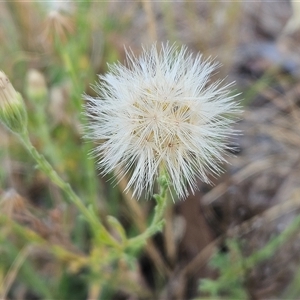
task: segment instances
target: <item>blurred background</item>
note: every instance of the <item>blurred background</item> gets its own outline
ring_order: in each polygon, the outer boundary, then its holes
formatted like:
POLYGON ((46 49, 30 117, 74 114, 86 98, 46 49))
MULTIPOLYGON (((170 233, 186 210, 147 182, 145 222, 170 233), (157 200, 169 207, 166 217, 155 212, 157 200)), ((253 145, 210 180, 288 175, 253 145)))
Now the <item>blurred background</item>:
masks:
MULTIPOLYGON (((236 82, 234 87, 244 111, 236 127, 242 133, 229 142, 236 146, 221 177, 213 180, 213 187, 199 182, 199 192, 184 201, 178 201, 168 207, 164 232, 156 235, 136 257, 135 261, 118 261, 101 269, 97 276, 81 262, 94 257, 89 229, 79 216, 77 210, 65 202, 65 195, 42 173, 14 135, 0 126, 0 299, 7 299, 217 299, 300 299, 300 237, 299 233, 300 181, 300 2, 283 0, 275 2, 263 1, 215 1, 50 1, 0 1, 0 67, 8 76, 16 89, 23 94, 29 116, 29 130, 32 142, 49 160, 60 175, 70 183, 86 204, 94 207, 101 218, 111 215, 119 219, 131 236, 145 229, 153 208, 153 201, 138 201, 121 192, 126 184, 125 178, 118 184, 111 184, 112 174, 102 179, 95 167, 95 162, 87 155, 92 146, 82 139, 84 122, 82 94, 96 95, 90 85, 96 82, 97 75, 107 72, 107 63, 124 62, 126 46, 138 55, 141 51, 141 45, 147 46, 156 41, 184 44, 194 53, 201 52, 205 58, 214 57, 223 64, 214 77, 236 82), (106 285, 99 286, 100 278, 106 285)), ((94 258, 95 268, 102 263, 94 258)))

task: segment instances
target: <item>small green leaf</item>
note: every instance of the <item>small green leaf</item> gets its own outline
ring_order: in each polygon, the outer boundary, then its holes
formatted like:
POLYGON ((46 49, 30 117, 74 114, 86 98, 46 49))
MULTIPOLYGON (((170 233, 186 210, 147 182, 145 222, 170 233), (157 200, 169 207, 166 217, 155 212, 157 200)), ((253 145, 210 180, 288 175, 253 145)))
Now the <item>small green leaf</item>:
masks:
POLYGON ((119 235, 122 241, 123 242, 127 240, 126 232, 124 228, 120 222, 119 221, 119 220, 112 216, 108 216, 107 219, 107 220, 109 224, 119 235))

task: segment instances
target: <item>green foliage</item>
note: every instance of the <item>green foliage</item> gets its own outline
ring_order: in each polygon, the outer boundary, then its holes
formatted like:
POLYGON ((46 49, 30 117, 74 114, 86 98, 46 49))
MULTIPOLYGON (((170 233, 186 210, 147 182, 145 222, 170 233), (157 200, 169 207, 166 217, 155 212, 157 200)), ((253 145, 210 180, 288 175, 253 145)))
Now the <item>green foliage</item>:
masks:
POLYGON ((238 244, 236 241, 227 241, 227 245, 228 249, 226 252, 219 252, 214 255, 210 262, 210 264, 213 268, 217 270, 219 274, 217 280, 206 279, 202 279, 200 282, 199 288, 201 292, 208 295, 213 298, 224 297, 230 299, 247 299, 247 293, 244 286, 245 275, 245 270, 243 266, 243 257, 241 256, 238 244))
POLYGON ((72 299, 77 300, 82 300, 87 299, 87 294, 88 294, 86 282, 87 280, 86 276, 83 275, 85 274, 71 274, 67 272, 64 271, 59 281, 59 285, 58 286, 56 299, 69 299, 71 294, 72 295, 72 299))
MULTIPOLYGON (((246 241, 241 245, 237 240, 227 240, 226 244, 228 248, 227 253, 217 252, 210 262, 213 268, 217 270, 219 274, 218 278, 214 280, 206 279, 201 279, 199 287, 200 291, 208 294, 213 297, 219 297, 224 296, 233 299, 247 299, 247 294, 246 289, 244 284, 246 281, 248 274, 261 263, 273 257, 277 250, 295 235, 299 229, 300 223, 300 216, 296 216, 284 231, 278 235, 270 239, 261 249, 257 249, 250 255, 245 257, 240 249, 247 246, 246 241)), ((291 294, 296 291, 292 284, 291 294)))

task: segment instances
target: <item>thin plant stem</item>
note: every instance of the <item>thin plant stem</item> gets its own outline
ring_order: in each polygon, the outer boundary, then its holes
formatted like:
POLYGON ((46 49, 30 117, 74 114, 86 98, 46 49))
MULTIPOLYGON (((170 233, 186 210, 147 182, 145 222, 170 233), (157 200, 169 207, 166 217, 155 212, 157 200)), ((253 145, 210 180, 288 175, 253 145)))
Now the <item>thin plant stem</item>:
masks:
MULTIPOLYGON (((72 97, 73 108, 76 112, 81 111, 82 107, 82 103, 80 95, 83 93, 85 86, 83 81, 79 79, 78 74, 78 66, 74 62, 74 58, 66 47, 61 47, 61 43, 58 37, 57 44, 57 49, 59 54, 61 58, 65 69, 71 80, 73 88, 72 97)), ((91 142, 85 143, 81 146, 82 156, 84 160, 85 173, 86 177, 85 184, 88 194, 87 200, 89 204, 93 206, 94 211, 97 211, 98 207, 97 203, 98 187, 96 174, 94 165, 94 161, 90 158, 88 154, 91 148, 91 142)), ((79 119, 81 124, 84 126, 86 121, 87 120, 80 115, 79 119)))
POLYGON ((26 131, 20 136, 21 140, 28 151, 37 163, 39 168, 48 176, 51 181, 63 190, 66 194, 68 198, 77 208, 82 214, 90 225, 93 230, 95 235, 100 239, 98 240, 104 242, 107 244, 115 247, 120 248, 119 243, 110 235, 106 229, 102 224, 93 211, 87 208, 82 201, 73 190, 69 183, 65 182, 57 173, 48 162, 43 155, 40 154, 37 150, 32 144, 30 140, 27 132, 26 131))
MULTIPOLYGON (((134 198, 132 193, 129 191, 126 193, 124 193, 124 198, 129 208, 129 215, 136 226, 140 232, 144 232, 147 227, 145 214, 139 205, 137 199, 134 198)), ((156 266, 158 270, 162 275, 165 274, 170 275, 171 271, 163 259, 160 253, 156 248, 153 241, 149 240, 146 244, 146 250, 156 266)), ((127 181, 123 178, 119 181, 120 190, 125 190, 127 185, 127 181)))
POLYGON ((40 154, 37 150, 32 144, 27 134, 23 134, 21 139, 24 145, 28 151, 37 163, 39 168, 50 178, 53 183, 54 183, 63 190, 64 190, 68 197, 71 202, 76 205, 79 210, 89 222, 89 223, 94 224, 98 222, 88 209, 84 205, 81 200, 76 194, 73 190, 70 185, 63 180, 52 167, 42 154, 40 154))
POLYGON ((169 184, 168 178, 164 171, 160 173, 162 174, 158 177, 159 193, 154 195, 154 199, 156 200, 156 205, 154 211, 154 215, 150 225, 143 233, 135 237, 130 239, 128 242, 129 247, 138 247, 145 244, 148 238, 152 236, 156 233, 162 230, 165 221, 164 218, 164 213, 167 206, 167 192, 169 184))
POLYGON ((92 282, 90 285, 88 294, 88 298, 86 299, 90 300, 99 299, 99 297, 102 291, 102 286, 98 283, 100 282, 92 282))
POLYGON ((27 257, 29 253, 30 248, 28 247, 24 247, 19 253, 8 271, 7 274, 4 279, 0 285, 0 295, 1 299, 6 299, 8 293, 12 285, 15 280, 18 273, 20 269, 27 257))
POLYGON ((149 36, 152 41, 153 42, 157 41, 157 34, 156 23, 154 14, 153 9, 152 2, 147 0, 142 0, 142 3, 147 16, 148 28, 148 32, 149 36))

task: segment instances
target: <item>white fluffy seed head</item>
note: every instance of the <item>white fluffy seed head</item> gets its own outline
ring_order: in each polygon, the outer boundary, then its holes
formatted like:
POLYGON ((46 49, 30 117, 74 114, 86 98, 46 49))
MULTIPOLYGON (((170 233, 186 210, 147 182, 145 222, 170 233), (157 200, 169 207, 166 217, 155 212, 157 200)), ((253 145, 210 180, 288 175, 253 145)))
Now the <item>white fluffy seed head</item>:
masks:
POLYGON ((87 102, 87 114, 89 121, 87 137, 102 142, 94 149, 94 154, 99 158, 98 162, 104 173, 116 170, 121 177, 128 174, 129 178, 127 189, 132 188, 135 196, 139 199, 143 192, 147 195, 151 195, 155 180, 158 175, 160 168, 164 168, 167 172, 176 194, 179 198, 185 198, 190 192, 194 192, 197 187, 197 179, 209 183, 208 174, 216 175, 221 172, 220 164, 225 161, 223 152, 227 148, 226 139, 235 132, 230 128, 235 119, 231 116, 240 110, 230 91, 231 84, 223 86, 221 81, 211 84, 208 79, 219 65, 208 60, 204 61, 199 54, 194 58, 183 45, 180 49, 176 46, 162 45, 159 51, 156 44, 149 49, 144 49, 140 57, 136 58, 132 52, 127 52, 127 67, 119 63, 109 66, 109 73, 99 77, 100 83, 94 88, 100 97, 94 98, 85 95, 87 102))

